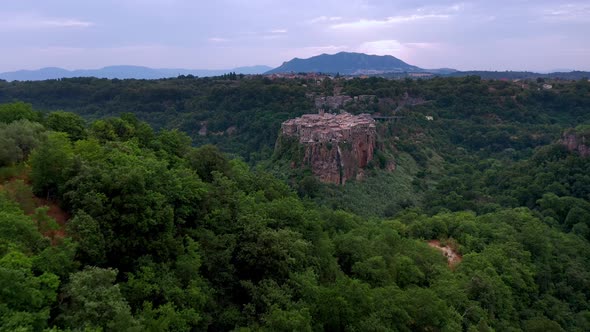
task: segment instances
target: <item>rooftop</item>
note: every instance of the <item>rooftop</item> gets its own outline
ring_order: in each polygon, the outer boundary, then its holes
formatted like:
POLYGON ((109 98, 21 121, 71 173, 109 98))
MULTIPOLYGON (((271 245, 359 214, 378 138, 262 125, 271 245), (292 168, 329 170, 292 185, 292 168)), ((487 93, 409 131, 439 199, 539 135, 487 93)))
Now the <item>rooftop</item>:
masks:
POLYGON ((333 142, 344 141, 350 136, 350 132, 356 128, 367 128, 375 130, 375 120, 368 114, 353 115, 349 113, 336 114, 325 113, 323 114, 306 114, 298 118, 288 120, 283 123, 283 133, 289 136, 298 136, 301 142, 333 142))

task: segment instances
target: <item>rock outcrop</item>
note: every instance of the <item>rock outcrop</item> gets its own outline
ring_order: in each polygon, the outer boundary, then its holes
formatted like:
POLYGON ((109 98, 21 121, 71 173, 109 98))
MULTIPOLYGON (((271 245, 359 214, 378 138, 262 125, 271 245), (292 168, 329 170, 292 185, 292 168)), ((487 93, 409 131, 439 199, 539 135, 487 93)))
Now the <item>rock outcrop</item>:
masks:
POLYGON ((319 112, 320 110, 327 111, 336 111, 344 109, 347 106, 353 104, 366 104, 377 101, 377 97, 374 95, 361 95, 352 97, 345 95, 337 94, 333 96, 319 96, 314 98, 315 107, 319 112))
POLYGON ((583 157, 590 157, 590 131, 586 132, 578 132, 574 130, 569 131, 565 132, 559 142, 567 148, 571 152, 575 152, 579 153, 583 157))
POLYGON ((295 165, 309 166, 316 177, 321 181, 327 183, 343 184, 348 180, 362 175, 364 169, 373 158, 376 141, 376 128, 375 121, 369 114, 353 115, 346 113, 335 115, 327 113, 307 114, 300 117, 286 121, 282 125, 282 135, 293 139, 304 148, 303 160, 297 161, 295 165))
POLYGON ((338 95, 336 96, 330 96, 316 97, 314 102, 316 109, 321 110, 336 110, 341 109, 348 104, 352 103, 354 100, 352 97, 344 95, 338 95))

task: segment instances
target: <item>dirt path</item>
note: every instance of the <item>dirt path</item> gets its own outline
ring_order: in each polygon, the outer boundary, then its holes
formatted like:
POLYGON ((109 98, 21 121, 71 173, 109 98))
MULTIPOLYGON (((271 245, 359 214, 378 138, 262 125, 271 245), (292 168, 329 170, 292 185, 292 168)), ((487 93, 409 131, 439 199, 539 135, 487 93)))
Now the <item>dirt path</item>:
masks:
POLYGON ((62 238, 65 236, 65 226, 70 217, 69 214, 62 210, 56 202, 36 197, 34 197, 36 207, 46 206, 50 208, 47 212, 47 215, 55 220, 59 226, 59 229, 47 232, 48 233, 43 235, 53 238, 59 237, 62 238))
POLYGON ((462 261, 462 256, 452 248, 448 246, 442 246, 439 240, 430 240, 429 242, 428 240, 428 245, 442 252, 443 254, 447 259, 449 267, 453 267, 455 266, 462 261))
MULTIPOLYGON (((45 232, 43 235, 52 239, 52 243, 59 238, 63 238, 65 235, 65 228, 66 222, 70 219, 70 215, 66 212, 54 201, 41 198, 35 196, 30 192, 24 196, 21 196, 22 201, 26 201, 25 206, 29 206, 26 208, 22 206, 26 214, 32 216, 36 208, 46 206, 48 207, 47 215, 55 220, 59 226, 58 229, 45 232)), ((31 185, 26 172, 10 179, 0 184, 0 190, 6 190, 14 194, 14 185, 17 180, 23 180, 26 185, 31 185)))

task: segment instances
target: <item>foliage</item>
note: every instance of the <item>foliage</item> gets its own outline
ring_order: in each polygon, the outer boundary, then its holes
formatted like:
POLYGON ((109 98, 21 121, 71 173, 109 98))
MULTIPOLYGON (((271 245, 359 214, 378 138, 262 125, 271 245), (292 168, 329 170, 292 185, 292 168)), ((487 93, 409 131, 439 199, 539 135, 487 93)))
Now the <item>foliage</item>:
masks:
POLYGON ((41 113, 33 110, 33 105, 21 102, 14 102, 0 105, 0 123, 10 124, 10 123, 21 120, 27 120, 33 122, 40 122, 42 118, 41 113))
MULTIPOLYGON (((47 245, 31 218, 24 215, 22 210, 0 190, 0 329, 5 330, 41 330, 47 327, 50 319, 50 311, 57 301, 57 293, 60 282, 59 277, 47 270, 38 270, 35 263, 47 245)), ((52 267, 49 263, 46 267, 52 267)))
POLYGON ((42 125, 38 123, 31 122, 27 119, 14 121, 8 124, 0 123, 0 166, 10 166, 23 161, 27 159, 32 150, 39 146, 44 139, 44 129, 42 125))
POLYGON ((584 134, 588 118, 587 82, 555 82, 553 91, 536 91, 536 82, 527 81, 529 89, 515 83, 467 78, 395 81, 375 78, 335 81, 320 87, 305 80, 277 80, 229 75, 225 78, 197 79, 188 77, 155 81, 79 79, 39 82, 0 82, 1 98, 20 98, 41 107, 71 110, 93 120, 87 127, 80 117, 62 111, 33 119, 25 104, 12 105, 0 132, 9 146, 0 191, 0 330, 81 330, 182 331, 186 330, 289 331, 486 331, 589 330, 590 316, 590 246, 589 161, 555 141, 566 128, 575 127, 584 134), (343 188, 318 184, 307 170, 291 171, 291 162, 302 154, 297 144, 287 144, 270 158, 281 120, 306 112, 312 105, 304 93, 336 89, 336 84, 352 95, 375 95, 379 98, 375 110, 387 115, 411 97, 431 102, 399 108, 400 121, 379 124, 378 157, 362 181, 350 182, 343 188), (25 201, 31 191, 58 204, 71 216, 65 226, 51 219, 49 211, 25 201), (460 262, 451 265, 439 249, 428 246, 429 239, 455 251, 460 262), (243 155, 248 162, 268 159, 254 168, 240 159, 228 159, 225 151, 243 155), (155 131, 139 118, 158 125, 155 131), (396 170, 387 171, 393 157, 396 170), (197 134, 205 126, 208 134, 197 134))
POLYGON ((35 150, 33 152, 30 159, 32 166, 31 176, 33 183, 33 189, 36 194, 55 194, 61 191, 61 186, 65 181, 68 169, 71 165, 73 158, 73 153, 71 143, 68 138, 67 134, 56 132, 54 133, 49 133, 46 141, 35 150))
POLYGON ((77 272, 71 275, 69 283, 64 287, 63 292, 65 299, 65 306, 64 313, 58 319, 63 321, 64 326, 71 329, 84 330, 90 328, 101 328, 107 330, 127 330, 137 324, 131 315, 130 308, 121 294, 119 287, 114 284, 117 275, 117 271, 112 269, 104 269, 92 267, 87 267, 83 271, 77 272))
POLYGON ((76 114, 69 112, 57 111, 49 114, 45 120, 45 124, 47 128, 54 131, 63 132, 67 133, 69 137, 73 140, 78 140, 84 138, 86 134, 86 124, 83 118, 76 114))

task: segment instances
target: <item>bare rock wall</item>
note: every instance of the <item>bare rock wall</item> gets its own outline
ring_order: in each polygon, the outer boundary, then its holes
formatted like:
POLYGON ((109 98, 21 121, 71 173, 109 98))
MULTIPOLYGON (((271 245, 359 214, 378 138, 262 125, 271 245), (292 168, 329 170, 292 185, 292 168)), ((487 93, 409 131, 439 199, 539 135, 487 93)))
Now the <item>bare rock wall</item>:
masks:
POLYGON ((298 163, 302 166, 309 166, 316 177, 321 181, 327 183, 343 184, 348 180, 354 178, 362 172, 373 158, 376 141, 376 128, 374 119, 369 114, 353 115, 345 113, 339 115, 327 114, 308 114, 301 117, 285 121, 282 125, 281 135, 293 138, 304 147, 304 158, 298 163))

